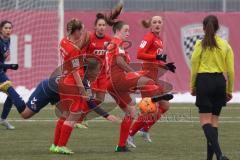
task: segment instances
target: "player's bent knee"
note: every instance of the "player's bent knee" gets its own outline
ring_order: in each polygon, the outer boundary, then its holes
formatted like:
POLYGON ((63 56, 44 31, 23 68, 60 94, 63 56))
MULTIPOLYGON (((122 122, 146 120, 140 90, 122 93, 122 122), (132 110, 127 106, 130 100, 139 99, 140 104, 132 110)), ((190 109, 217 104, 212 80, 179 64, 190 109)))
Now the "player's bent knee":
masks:
POLYGON ((25 119, 28 119, 32 117, 35 113, 27 107, 26 107, 24 111, 22 112, 21 113, 21 117, 25 119))

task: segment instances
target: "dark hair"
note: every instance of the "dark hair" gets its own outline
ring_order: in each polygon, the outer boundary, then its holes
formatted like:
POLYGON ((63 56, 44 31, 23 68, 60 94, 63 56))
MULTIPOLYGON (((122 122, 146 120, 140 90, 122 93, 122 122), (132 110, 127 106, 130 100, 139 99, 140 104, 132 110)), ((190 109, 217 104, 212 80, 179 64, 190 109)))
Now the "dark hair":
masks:
POLYGON ((98 21, 102 19, 102 20, 107 21, 105 19, 105 15, 101 13, 97 13, 96 18, 94 24, 96 26, 98 22, 98 21))
POLYGON ((111 12, 108 16, 106 14, 105 19, 106 21, 109 26, 112 26, 114 34, 115 32, 116 34, 116 31, 121 29, 125 24, 126 26, 126 23, 122 21, 118 21, 116 20, 120 14, 122 10, 123 6, 122 2, 121 4, 120 2, 111 12))
POLYGON ((219 25, 217 17, 213 15, 208 15, 210 16, 205 17, 203 21, 203 29, 205 32, 204 38, 203 38, 202 42, 202 46, 204 50, 208 48, 211 49, 215 48, 219 48, 215 39, 215 35, 218 29, 219 29, 219 25))
POLYGON ((112 29, 115 34, 117 30, 121 30, 124 25, 125 25, 127 24, 123 21, 114 21, 116 22, 112 22, 112 23, 108 25, 112 26, 112 29))
POLYGON ((99 62, 96 58, 92 57, 88 58, 87 57, 84 61, 84 69, 85 73, 91 74, 94 73, 99 73, 101 66, 99 62))
POLYGON ((90 58, 86 58, 85 61, 85 65, 87 66, 88 70, 96 70, 100 64, 98 60, 97 59, 93 57, 88 57, 90 58))
POLYGON ((146 19, 148 20, 142 20, 141 23, 144 28, 149 28, 151 25, 151 19, 146 19))
POLYGON ((83 28, 83 24, 80 20, 76 19, 74 19, 70 20, 67 24, 67 30, 68 34, 72 34, 77 30, 81 30, 83 28))
POLYGON ((4 20, 0 22, 0 28, 1 30, 4 26, 4 25, 8 23, 12 25, 12 22, 11 22, 7 20, 4 20))

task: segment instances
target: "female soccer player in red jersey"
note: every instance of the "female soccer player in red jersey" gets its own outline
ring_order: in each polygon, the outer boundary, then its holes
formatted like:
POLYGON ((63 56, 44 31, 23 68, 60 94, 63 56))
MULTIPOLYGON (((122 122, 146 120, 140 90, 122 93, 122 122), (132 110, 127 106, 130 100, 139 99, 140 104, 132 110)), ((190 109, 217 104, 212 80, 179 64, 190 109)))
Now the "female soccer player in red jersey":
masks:
POLYGON ((87 107, 86 107, 84 99, 80 97, 80 92, 83 96, 87 94, 82 90, 83 86, 81 75, 81 70, 77 70, 80 65, 80 59, 78 59, 79 54, 80 56, 81 51, 79 47, 75 44, 80 40, 84 27, 82 23, 82 22, 76 19, 72 19, 71 21, 67 23, 67 31, 68 35, 61 40, 60 45, 60 50, 61 58, 63 59, 63 63, 68 63, 68 61, 71 61, 72 67, 73 68, 74 72, 70 74, 69 74, 62 80, 63 82, 61 87, 70 85, 75 86, 79 88, 79 96, 72 94, 74 95, 69 94, 67 95, 61 94, 61 90, 60 93, 60 99, 61 101, 65 101, 69 99, 71 101, 71 105, 67 107, 67 105, 62 108, 64 111, 62 115, 59 119, 56 126, 55 133, 54 141, 54 145, 57 146, 59 151, 61 150, 63 153, 67 153, 71 154, 73 152, 65 147, 69 138, 71 134, 76 117, 72 116, 68 113, 70 112, 74 113, 78 112, 82 110, 86 111, 87 107))
MULTIPOLYGON (((80 41, 83 34, 84 27, 81 21, 77 20, 78 19, 74 19, 67 23, 67 28, 68 36, 63 38, 60 43, 60 52, 63 59, 64 64, 71 62, 70 70, 73 71, 68 74, 64 73, 62 74, 65 76, 61 81, 61 85, 59 85, 59 91, 61 103, 60 107, 63 112, 57 123, 55 131, 54 143, 55 147, 55 152, 60 153, 66 154, 70 154, 74 153, 69 149, 65 147, 71 134, 73 127, 76 122, 81 116, 83 117, 89 112, 89 108, 87 104, 87 93, 84 88, 82 81, 84 77, 84 68, 79 68, 83 62, 83 59, 80 59, 81 50, 77 44, 80 41), (72 86, 74 90, 78 90, 78 93, 66 93, 67 88, 72 86)), ((66 68, 63 64, 63 70, 69 70, 69 68, 66 68)))
POLYGON ((107 78, 105 64, 105 62, 106 48, 110 41, 111 41, 111 37, 105 33, 107 24, 105 20, 104 16, 101 12, 96 15, 96 19, 94 23, 95 28, 95 32, 91 33, 90 37, 90 41, 88 46, 87 47, 87 51, 86 49, 87 54, 92 54, 95 56, 99 57, 102 61, 102 67, 100 72, 97 78, 91 85, 91 86, 95 91, 96 95, 96 99, 100 102, 102 102, 104 101, 107 83, 106 84, 107 78))
POLYGON ((113 27, 114 36, 111 41, 107 48, 107 64, 109 79, 108 87, 108 91, 125 114, 121 124, 120 133, 120 137, 119 142, 115 150, 117 152, 126 152, 130 150, 126 147, 126 143, 131 125, 134 117, 135 111, 135 105, 134 101, 130 98, 130 93, 134 88, 138 88, 142 94, 148 95, 155 94, 159 91, 159 87, 155 83, 154 81, 149 78, 142 76, 137 72, 136 72, 129 66, 130 58, 127 51, 123 48, 129 35, 129 25, 122 21, 117 21, 116 18, 120 13, 121 9, 117 8, 116 11, 106 18, 108 24, 113 27), (134 78, 130 78, 129 73, 136 76, 134 78))
MULTIPOLYGON (((137 57, 138 59, 143 60, 142 69, 146 71, 148 71, 147 77, 151 78, 153 80, 157 83, 158 81, 159 75, 158 77, 159 68, 164 68, 173 72, 175 72, 176 66, 172 63, 165 63, 166 61, 166 55, 162 54, 163 50, 163 43, 160 37, 160 32, 162 31, 163 25, 163 21, 162 17, 158 16, 154 16, 149 20, 144 20, 142 21, 142 25, 146 28, 150 28, 150 32, 145 35, 144 38, 141 43, 138 50, 137 57)), ((148 119, 143 122, 141 122, 145 119, 141 117, 144 115, 139 115, 138 120, 137 119, 130 130, 130 135, 128 139, 128 144, 132 146, 132 147, 136 147, 134 143, 133 142, 133 137, 137 131, 141 129, 140 133, 144 139, 150 142, 151 142, 151 139, 148 131, 151 127, 153 125, 160 119, 161 115, 162 114, 166 112, 169 108, 169 102, 163 100, 159 102, 159 109, 157 115, 154 116, 154 118, 148 119)))
MULTIPOLYGON (((91 87, 93 90, 95 95, 96 103, 99 104, 104 101, 105 97, 105 93, 107 89, 107 78, 105 64, 106 60, 105 62, 106 56, 105 58, 106 52, 106 48, 110 41, 111 41, 111 37, 105 33, 107 25, 104 15, 101 13, 99 13, 96 15, 96 19, 94 23, 94 27, 95 31, 90 34, 90 37, 88 45, 85 48, 84 46, 83 52, 86 52, 86 54, 89 54, 101 59, 102 64, 100 65, 102 66, 99 74, 97 78, 94 82, 91 83, 91 87)), ((87 128, 87 123, 85 120, 85 123, 77 123, 76 126, 78 128, 87 128)))

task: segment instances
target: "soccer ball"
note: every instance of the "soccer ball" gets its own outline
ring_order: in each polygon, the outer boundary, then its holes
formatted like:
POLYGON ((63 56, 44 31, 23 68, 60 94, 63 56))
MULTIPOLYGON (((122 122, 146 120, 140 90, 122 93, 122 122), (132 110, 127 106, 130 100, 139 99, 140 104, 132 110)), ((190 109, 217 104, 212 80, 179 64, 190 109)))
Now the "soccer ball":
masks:
POLYGON ((151 99, 152 98, 146 97, 142 99, 138 104, 138 106, 141 112, 144 113, 153 113, 157 112, 157 107, 156 103, 152 102, 151 99))

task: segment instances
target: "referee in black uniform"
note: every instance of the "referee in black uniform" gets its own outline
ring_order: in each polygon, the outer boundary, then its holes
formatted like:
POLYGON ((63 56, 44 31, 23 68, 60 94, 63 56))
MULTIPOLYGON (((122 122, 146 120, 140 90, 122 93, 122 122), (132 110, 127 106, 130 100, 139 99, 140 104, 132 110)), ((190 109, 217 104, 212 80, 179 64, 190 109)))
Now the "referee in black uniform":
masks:
POLYGON ((232 98, 232 94, 234 81, 234 56, 231 48, 229 44, 223 39, 216 35, 217 30, 219 29, 219 25, 217 17, 213 15, 209 15, 203 19, 203 29, 205 33, 203 40, 197 41, 192 56, 191 63, 192 61, 191 76, 191 93, 194 97, 196 94, 196 105, 199 109, 200 123, 205 134, 207 141, 207 160, 212 160, 215 152, 217 160, 228 160, 227 156, 224 156, 219 145, 218 138, 218 123, 219 117, 222 107, 226 105, 226 102, 232 98), (226 74, 227 82, 224 76, 226 74))

